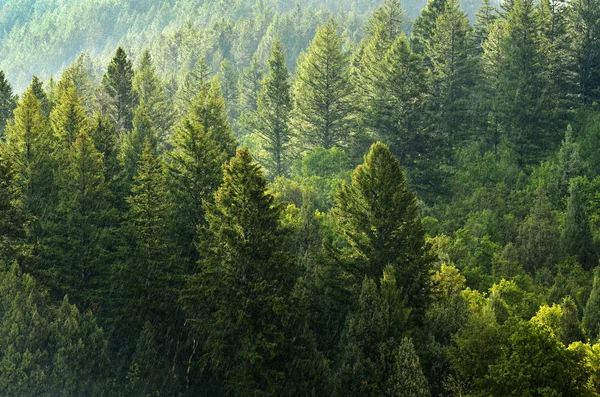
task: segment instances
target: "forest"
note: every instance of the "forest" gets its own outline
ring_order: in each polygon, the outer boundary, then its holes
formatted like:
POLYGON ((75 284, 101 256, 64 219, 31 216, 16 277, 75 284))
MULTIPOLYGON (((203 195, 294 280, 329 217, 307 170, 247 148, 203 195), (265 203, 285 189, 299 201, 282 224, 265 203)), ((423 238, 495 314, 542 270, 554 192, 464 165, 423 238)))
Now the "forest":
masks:
POLYGON ((420 397, 594 397, 600 393, 600 0, 506 0, 500 4, 429 0, 423 5, 395 0, 228 1, 210 0, 153 1, 9 0, 0 6, 0 241, 0 396, 420 397))

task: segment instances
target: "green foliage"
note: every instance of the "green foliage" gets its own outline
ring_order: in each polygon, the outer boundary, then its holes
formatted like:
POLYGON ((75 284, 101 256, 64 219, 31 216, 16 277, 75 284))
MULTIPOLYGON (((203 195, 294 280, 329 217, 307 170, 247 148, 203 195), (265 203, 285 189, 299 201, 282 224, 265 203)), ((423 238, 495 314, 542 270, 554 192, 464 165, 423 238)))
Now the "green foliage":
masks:
POLYGON ((137 95, 133 88, 134 73, 132 64, 124 50, 120 46, 113 57, 102 80, 102 87, 106 92, 115 102, 115 116, 119 129, 131 130, 134 116, 133 111, 138 101, 137 95))
POLYGON ((337 32, 338 27, 332 19, 327 24, 320 27, 313 41, 305 54, 298 60, 298 70, 294 87, 294 116, 292 122, 297 133, 300 144, 308 148, 312 148, 320 146, 330 150, 333 146, 343 147, 348 145, 352 126, 353 112, 353 106, 351 101, 353 89, 350 79, 348 54, 343 48, 343 41, 337 32))
POLYGON ((4 131, 8 120, 12 118, 12 114, 16 106, 16 103, 12 88, 9 83, 6 79, 4 72, 0 71, 0 136, 4 136, 4 131))

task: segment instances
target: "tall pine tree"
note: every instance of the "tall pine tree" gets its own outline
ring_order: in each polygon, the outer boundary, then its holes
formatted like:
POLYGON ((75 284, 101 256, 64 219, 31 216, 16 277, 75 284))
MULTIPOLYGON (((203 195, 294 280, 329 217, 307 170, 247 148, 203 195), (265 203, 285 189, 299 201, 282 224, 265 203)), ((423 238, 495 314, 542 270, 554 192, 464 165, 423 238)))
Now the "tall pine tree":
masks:
POLYGON ((108 66, 107 70, 102 79, 102 86, 106 93, 113 99, 115 104, 116 118, 119 128, 130 131, 132 126, 134 111, 138 103, 138 98, 136 93, 133 88, 134 73, 132 64, 124 50, 119 46, 108 66))

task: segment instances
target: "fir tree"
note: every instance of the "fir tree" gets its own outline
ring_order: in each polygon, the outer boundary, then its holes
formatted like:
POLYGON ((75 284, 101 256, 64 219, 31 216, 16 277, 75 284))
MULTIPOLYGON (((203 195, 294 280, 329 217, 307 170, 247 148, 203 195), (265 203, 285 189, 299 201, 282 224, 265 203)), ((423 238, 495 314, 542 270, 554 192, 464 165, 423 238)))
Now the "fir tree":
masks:
POLYGON ((210 358, 210 363, 223 380, 226 389, 232 396, 277 396, 282 389, 292 356, 295 328, 292 290, 297 276, 292 258, 281 251, 285 233, 279 223, 280 210, 273 197, 265 191, 267 184, 258 164, 254 163, 248 149, 239 149, 236 156, 224 169, 224 180, 216 194, 214 205, 206 204, 207 216, 210 226, 211 249, 200 264, 200 272, 190 279, 184 297, 185 306, 201 331, 206 333, 204 347, 210 358))
POLYGON ((387 395, 392 396, 421 397, 429 397, 430 393, 428 387, 427 380, 424 375, 420 363, 419 358, 415 351, 412 341, 405 337, 402 342, 397 351, 393 367, 393 371, 388 381, 387 391, 387 395))
POLYGON ((294 90, 294 101, 295 105, 293 123, 294 127, 298 133, 300 142, 307 147, 322 147, 329 149, 335 146, 347 146, 349 142, 353 116, 353 106, 351 102, 353 90, 350 79, 348 54, 344 51, 342 39, 337 33, 337 25, 331 19, 327 24, 319 28, 315 37, 307 51, 298 61, 298 67, 294 90))
POLYGON ((119 47, 112 59, 102 80, 102 85, 107 94, 115 101, 116 119, 120 129, 131 130, 135 110, 138 100, 136 93, 133 89, 133 85, 134 73, 132 64, 124 50, 119 47))
POLYGON ((209 83, 209 78, 212 73, 208 66, 204 57, 198 60, 194 65, 191 71, 186 76, 183 84, 179 89, 176 96, 177 98, 177 105, 179 113, 183 115, 187 113, 190 106, 198 94, 203 88, 203 86, 209 83))
POLYGON ((272 48, 272 55, 268 62, 269 75, 262 81, 262 87, 258 97, 255 127, 257 132, 262 138, 264 142, 264 148, 269 155, 265 165, 273 177, 281 176, 285 173, 288 163, 290 137, 289 122, 291 109, 290 78, 285 60, 284 49, 280 41, 276 41, 272 48))
POLYGON ((0 137, 4 137, 4 131, 8 120, 12 118, 16 103, 12 88, 7 80, 3 71, 0 71, 0 137))
POLYGON ((403 292, 408 307, 413 308, 413 324, 417 324, 421 321, 422 309, 426 303, 429 285, 429 272, 431 261, 425 241, 415 196, 407 190, 404 176, 398 161, 384 144, 378 143, 372 146, 362 165, 358 166, 352 175, 352 182, 341 187, 336 194, 334 212, 337 217, 337 233, 346 240, 348 247, 345 256, 347 271, 354 276, 355 281, 365 276, 378 280, 383 273, 383 269, 389 265, 393 266, 396 279, 403 292))
MULTIPOLYGON (((432 38, 438 17, 443 13, 446 8, 447 0, 428 0, 426 5, 421 12, 413 24, 412 28, 411 47, 414 52, 418 54, 424 54, 429 42, 432 38)), ((425 58, 428 65, 429 63, 429 59, 425 58)))
POLYGON ((82 104, 88 113, 92 110, 94 97, 95 73, 92 60, 88 54, 81 54, 63 73, 59 82, 59 86, 71 84, 75 87, 77 94, 81 99, 82 104))
POLYGON ((498 12, 496 8, 491 5, 490 0, 482 0, 481 5, 476 15, 476 21, 474 27, 473 38, 479 53, 483 53, 483 45, 488 39, 491 27, 498 17, 498 12))
POLYGON ((578 0, 570 3, 571 10, 570 17, 571 33, 573 37, 572 55, 575 60, 575 69, 577 80, 578 95, 581 103, 588 106, 592 105, 600 100, 600 69, 596 67, 600 62, 600 2, 597 0, 578 0))
POLYGON ((40 106, 43 114, 47 121, 49 119, 53 106, 46 92, 43 87, 43 83, 37 76, 33 76, 31 83, 28 89, 35 95, 36 99, 40 102, 40 106))
POLYGON ((59 157, 61 151, 67 149, 75 140, 81 131, 85 130, 89 131, 89 121, 87 117, 82 103, 73 84, 69 83, 64 89, 50 116, 50 123, 55 136, 59 157))
POLYGON ((148 140, 156 150, 158 147, 158 138, 154 128, 152 120, 148 117, 148 109, 144 103, 141 103, 136 110, 133 121, 133 128, 132 132, 125 135, 124 142, 122 149, 122 155, 126 182, 131 183, 136 172, 139 160, 144 149, 145 141, 148 140))
POLYGON ((561 246, 565 253, 575 257, 584 268, 591 269, 598 265, 598 256, 591 229, 589 218, 584 206, 581 194, 581 182, 577 179, 572 179, 569 191, 570 194, 567 206, 567 210, 564 217, 563 228, 561 238, 561 246))
POLYGON ((98 113, 91 122, 90 135, 94 143, 95 148, 102 156, 105 173, 105 181, 115 200, 114 204, 115 208, 122 208, 120 201, 126 195, 123 178, 123 168, 119 158, 119 141, 115 126, 109 120, 108 116, 104 116, 98 113))

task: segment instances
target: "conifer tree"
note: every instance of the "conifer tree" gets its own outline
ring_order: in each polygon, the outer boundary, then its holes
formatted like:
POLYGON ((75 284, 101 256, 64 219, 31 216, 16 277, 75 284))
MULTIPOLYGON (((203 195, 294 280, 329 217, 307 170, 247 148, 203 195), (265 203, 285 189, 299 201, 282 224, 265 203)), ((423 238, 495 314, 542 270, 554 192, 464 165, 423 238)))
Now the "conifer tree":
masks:
POLYGON ((202 56, 194 65, 192 69, 186 76, 184 81, 176 95, 179 114, 184 116, 188 111, 190 106, 198 94, 203 88, 203 86, 209 83, 209 78, 212 73, 207 64, 206 59, 202 56))
POLYGON ((105 181, 115 200, 114 204, 115 208, 123 208, 119 203, 121 198, 125 197, 123 178, 123 168, 119 158, 119 141, 115 126, 109 120, 108 116, 104 116, 99 113, 97 113, 91 122, 90 135, 96 149, 102 156, 105 173, 105 181))
POLYGON ((133 88, 134 73, 132 64, 124 50, 119 47, 108 66, 107 70, 102 79, 102 87, 110 97, 114 100, 115 104, 116 118, 119 129, 123 129, 128 131, 132 129, 132 124, 134 115, 134 111, 138 103, 138 98, 133 88))
POLYGON ((291 109, 290 78, 285 59, 284 48, 279 40, 273 44, 271 57, 268 61, 269 74, 262 82, 262 87, 258 96, 255 126, 257 132, 262 138, 264 142, 264 148, 269 155, 265 165, 270 172, 271 176, 276 177, 285 174, 288 163, 290 137, 289 122, 291 109))
POLYGON ((391 396, 430 397, 427 381, 422 370, 419 358, 415 351, 414 346, 411 340, 405 337, 399 347, 396 354, 391 376, 388 381, 387 391, 387 395, 391 396))
POLYGON ((133 122, 133 130, 124 137, 124 141, 122 149, 122 154, 126 183, 131 183, 136 172, 139 160, 144 149, 146 139, 150 142, 156 150, 158 147, 158 138, 154 129, 152 120, 148 117, 148 109, 144 103, 141 103, 135 111, 133 122))
POLYGON ((418 324, 423 313, 422 309, 426 303, 429 285, 429 275, 431 260, 425 241, 424 232, 418 213, 418 208, 415 197, 406 187, 406 182, 399 162, 383 143, 375 143, 365 158, 364 163, 356 168, 351 177, 351 183, 343 185, 336 194, 334 212, 337 217, 337 233, 346 240, 348 247, 345 253, 347 270, 354 278, 354 283, 365 276, 379 280, 385 268, 389 265, 394 266, 395 278, 405 297, 407 306, 413 309, 412 316, 413 325, 418 324))
POLYGON ((36 98, 40 103, 42 113, 47 120, 49 119, 53 106, 46 92, 43 87, 43 83, 37 76, 33 76, 31 83, 28 89, 34 94, 36 98))
POLYGON ((61 151, 67 149, 75 140, 81 131, 85 130, 89 131, 89 121, 85 113, 85 109, 78 95, 74 85, 69 82, 62 92, 62 93, 50 116, 50 123, 55 136, 59 157, 61 151))
POLYGON ((594 273, 593 286, 586 304, 583 315, 583 325, 594 343, 600 336, 600 268, 596 267, 594 273))
POLYGON ((429 144, 424 129, 422 115, 425 109, 426 79, 421 57, 412 53, 405 36, 401 35, 394 43, 383 60, 380 71, 376 76, 374 97, 366 107, 365 124, 375 133, 375 137, 388 144, 393 153, 399 158, 402 165, 410 168, 414 168, 415 163, 421 154, 425 153, 429 144))
POLYGON ((243 71, 240 77, 239 86, 239 105, 241 114, 249 114, 255 112, 257 109, 257 98, 262 86, 261 82, 265 73, 264 68, 256 54, 252 59, 250 66, 243 71))
POLYGON ((221 63, 218 78, 221 85, 223 97, 225 102, 225 105, 230 122, 237 120, 239 113, 238 102, 239 104, 239 95, 238 88, 239 78, 238 73, 232 64, 229 60, 225 60, 221 63))
POLYGON ((598 264, 598 256, 591 229, 589 218, 581 196, 581 182, 576 178, 571 181, 569 192, 570 194, 564 219, 561 240, 561 247, 567 255, 574 256, 585 269, 590 269, 595 268, 598 264))
POLYGON ((167 101, 164 86, 161 80, 157 76, 150 53, 146 50, 142 54, 137 71, 133 80, 133 88, 140 102, 145 104, 148 110, 149 117, 160 135, 166 134, 174 122, 174 116, 172 107, 167 101))
POLYGON ((517 154, 519 165, 524 166, 536 163, 547 150, 557 143, 557 136, 547 102, 548 81, 545 77, 540 36, 540 12, 533 0, 515 0, 514 4, 506 16, 505 30, 500 44, 499 53, 500 58, 497 104, 501 124, 508 140, 517 154))
POLYGON ((94 95, 94 79, 95 81, 94 70, 92 60, 88 54, 81 54, 63 73, 58 84, 59 86, 67 84, 67 81, 73 84, 82 103, 88 113, 92 110, 94 95))
POLYGON ((218 144, 220 148, 230 157, 234 157, 237 144, 231 127, 228 121, 228 117, 225 108, 225 104, 218 81, 215 77, 210 83, 210 85, 203 85, 192 102, 187 117, 189 120, 202 126, 212 137, 218 144))
POLYGON ((16 106, 15 97, 14 97, 12 88, 7 80, 3 71, 0 71, 0 137, 4 137, 4 131, 8 120, 13 117, 13 112, 16 106))
MULTIPOLYGON (((436 25, 438 17, 443 13, 446 8, 447 0, 428 0, 421 12, 414 22, 412 28, 411 42, 410 43, 413 51, 418 54, 424 54, 429 42, 433 35, 433 31, 436 25)), ((425 58, 426 62, 429 66, 429 59, 425 58)))
POLYGON ((171 236, 172 207, 167 195, 165 174, 162 161, 157 157, 156 150, 152 143, 146 138, 132 186, 130 195, 127 199, 128 208, 125 222, 121 231, 122 239, 120 260, 112 271, 114 291, 117 301, 112 303, 117 309, 114 315, 118 320, 119 338, 130 341, 135 340, 147 322, 151 323, 160 335, 161 351, 169 343, 164 339, 168 329, 177 326, 177 283, 181 281, 181 272, 177 267, 174 259, 176 253, 171 236))
POLYGON ((100 299, 103 285, 106 280, 109 255, 108 250, 111 230, 116 226, 116 214, 111 205, 112 198, 104 179, 105 173, 101 154, 96 150, 87 130, 81 130, 65 154, 64 163, 58 171, 56 179, 59 199, 56 210, 44 225, 46 233, 40 249, 44 269, 40 276, 46 285, 50 286, 55 296, 69 295, 71 300, 81 308, 86 308, 100 299))
POLYGON ((186 308, 201 331, 205 333, 205 350, 210 358, 210 363, 222 380, 226 390, 233 396, 270 396, 279 395, 288 372, 294 349, 296 328, 292 291, 297 275, 292 258, 282 251, 285 232, 279 224, 280 207, 266 191, 267 184, 258 164, 254 163, 248 149, 238 149, 236 156, 224 169, 224 180, 215 196, 215 203, 206 205, 207 216, 210 226, 211 248, 200 264, 200 272, 189 280, 183 299, 186 308))
POLYGON ((580 101, 585 105, 589 106, 600 100, 600 70, 597 66, 600 62, 600 1, 596 0, 578 0, 570 3, 571 11, 569 14, 570 18, 570 30, 573 37, 572 55, 575 59, 575 69, 577 80, 576 80, 580 101))
POLYGON ((490 0, 482 0, 481 5, 476 15, 476 21, 474 27, 473 38, 479 54, 483 52, 483 45, 488 39, 491 26, 498 18, 498 12, 496 8, 491 5, 490 0))
POLYGON ((298 67, 294 90, 294 110, 293 125, 299 136, 300 142, 307 147, 322 147, 329 149, 335 146, 342 147, 349 144, 354 110, 351 102, 353 90, 350 79, 348 54, 344 51, 342 38, 337 34, 337 25, 331 19, 327 24, 319 28, 314 39, 305 53, 298 61, 298 67))
POLYGON ((428 113, 428 119, 434 125, 430 127, 440 133, 445 142, 444 147, 452 152, 455 146, 463 141, 467 132, 471 127, 469 121, 472 93, 475 83, 475 48, 471 35, 471 28, 466 14, 460 8, 458 0, 448 0, 444 9, 439 15, 424 50, 424 54, 431 64, 429 81, 431 96, 430 103, 431 113, 428 113))
POLYGON ((53 172, 54 165, 49 149, 52 144, 50 129, 42 112, 40 104, 35 95, 34 91, 31 86, 21 98, 14 113, 14 119, 9 122, 6 131, 6 143, 2 145, 2 156, 10 168, 11 180, 10 193, 12 202, 17 212, 21 213, 25 220, 26 229, 30 239, 34 240, 40 235, 39 222, 46 218, 55 202, 55 194, 53 172))

